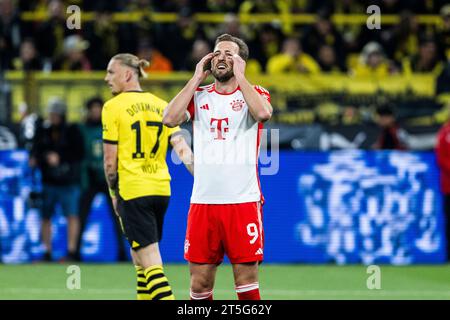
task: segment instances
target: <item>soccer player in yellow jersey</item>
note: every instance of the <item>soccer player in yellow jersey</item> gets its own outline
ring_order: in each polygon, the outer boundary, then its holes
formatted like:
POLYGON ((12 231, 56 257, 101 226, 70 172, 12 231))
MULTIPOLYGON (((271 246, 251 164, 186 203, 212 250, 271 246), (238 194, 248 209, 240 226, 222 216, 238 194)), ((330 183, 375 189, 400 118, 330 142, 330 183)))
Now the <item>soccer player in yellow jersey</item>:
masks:
POLYGON ((105 103, 102 113, 104 157, 104 168, 114 207, 121 221, 124 232, 132 248, 131 253, 136 270, 138 283, 137 298, 141 300, 173 300, 174 296, 163 270, 161 257, 158 244, 161 240, 164 216, 170 199, 170 178, 166 158, 169 139, 175 151, 191 173, 193 169, 191 150, 180 133, 179 127, 169 128, 162 124, 163 111, 167 102, 141 89, 139 78, 147 75, 143 70, 149 63, 130 54, 118 54, 111 59, 108 65, 105 80, 115 96, 105 103))

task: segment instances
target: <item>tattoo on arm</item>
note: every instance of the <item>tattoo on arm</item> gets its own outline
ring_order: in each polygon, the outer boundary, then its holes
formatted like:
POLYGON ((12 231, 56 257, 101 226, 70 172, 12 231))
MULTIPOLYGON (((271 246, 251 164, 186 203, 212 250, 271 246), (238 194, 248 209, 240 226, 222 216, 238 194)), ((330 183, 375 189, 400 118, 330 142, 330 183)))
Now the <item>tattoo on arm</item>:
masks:
POLYGON ((118 178, 117 171, 113 169, 111 165, 107 165, 105 169, 105 173, 108 185, 110 186, 108 187, 115 190, 117 186, 118 178))

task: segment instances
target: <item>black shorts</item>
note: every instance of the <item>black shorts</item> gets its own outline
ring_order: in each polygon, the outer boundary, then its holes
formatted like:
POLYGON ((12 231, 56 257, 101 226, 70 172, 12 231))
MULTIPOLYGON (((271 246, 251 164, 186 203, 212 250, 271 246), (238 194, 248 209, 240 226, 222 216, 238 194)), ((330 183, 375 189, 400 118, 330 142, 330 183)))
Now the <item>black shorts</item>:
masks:
POLYGON ((163 224, 165 214, 169 204, 170 196, 146 196, 128 200, 123 200, 119 195, 118 200, 118 211, 121 221, 124 233, 128 240, 132 249, 136 250, 154 243, 160 242, 162 238, 163 224))

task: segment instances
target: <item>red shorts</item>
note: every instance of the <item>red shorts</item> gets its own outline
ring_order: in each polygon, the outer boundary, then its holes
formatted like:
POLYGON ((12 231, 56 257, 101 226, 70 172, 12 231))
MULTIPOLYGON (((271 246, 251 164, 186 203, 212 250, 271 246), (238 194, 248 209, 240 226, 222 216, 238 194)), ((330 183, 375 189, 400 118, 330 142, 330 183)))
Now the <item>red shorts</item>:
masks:
POLYGON ((224 254, 226 253, 231 263, 242 263, 259 261, 263 261, 263 248, 264 238, 262 220, 262 210, 260 202, 248 202, 250 203, 228 204, 191 204, 189 210, 185 243, 184 250, 184 256, 186 260, 196 263, 220 264, 223 260, 224 254))

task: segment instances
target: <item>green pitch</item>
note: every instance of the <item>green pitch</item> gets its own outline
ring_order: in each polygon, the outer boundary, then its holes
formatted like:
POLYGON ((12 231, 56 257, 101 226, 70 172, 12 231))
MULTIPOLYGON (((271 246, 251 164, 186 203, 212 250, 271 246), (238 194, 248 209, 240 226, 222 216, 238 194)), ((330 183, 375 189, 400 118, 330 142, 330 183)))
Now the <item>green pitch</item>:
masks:
MULTIPOLYGON (((263 264, 260 269, 260 279, 261 295, 263 299, 292 299, 296 300, 307 299, 450 299, 450 265, 430 266, 381 266, 381 290, 367 290, 367 280, 369 275, 365 266, 295 265, 277 265, 263 264)), ((81 289, 69 290, 65 285, 70 275, 66 273, 68 265, 60 264, 34 264, 32 265, 0 265, 0 299, 135 299, 135 277, 133 265, 127 264, 80 264, 81 276, 81 289)), ((165 270, 177 299, 189 299, 189 276, 187 264, 166 265, 165 270)), ((227 265, 219 266, 214 294, 215 299, 236 299, 233 284, 231 267, 227 265)))

